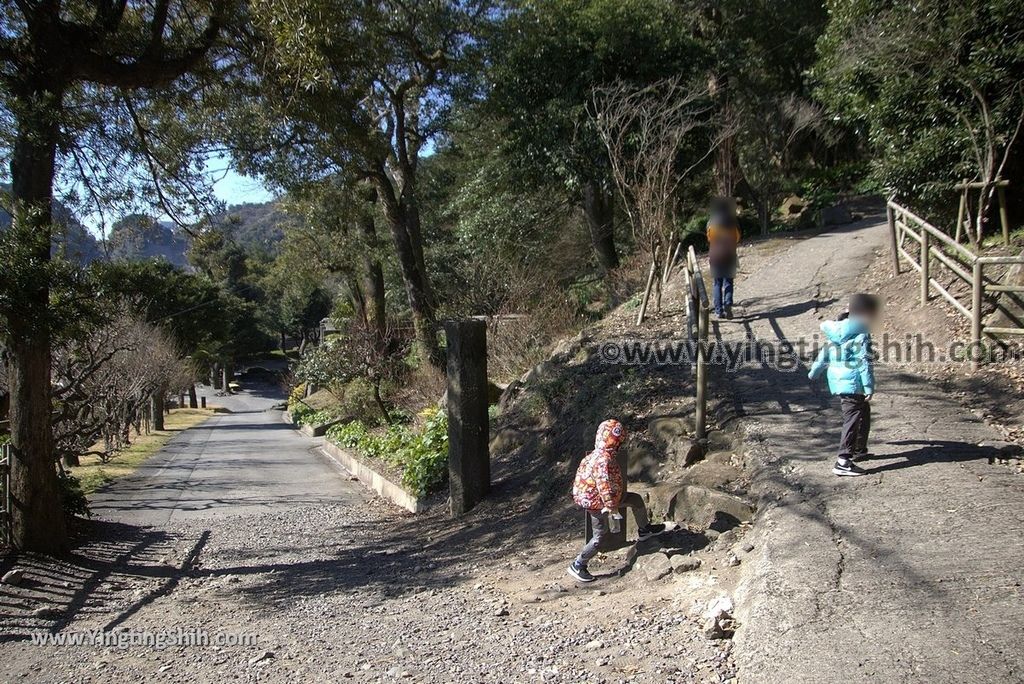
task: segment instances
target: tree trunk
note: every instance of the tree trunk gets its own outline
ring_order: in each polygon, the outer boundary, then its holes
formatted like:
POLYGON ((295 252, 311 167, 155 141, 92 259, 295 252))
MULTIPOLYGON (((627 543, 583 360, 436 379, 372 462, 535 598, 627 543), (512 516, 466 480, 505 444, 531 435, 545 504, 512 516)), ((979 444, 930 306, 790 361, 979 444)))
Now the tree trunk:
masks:
POLYGON ((10 476, 11 486, 13 544, 18 550, 60 554, 67 549, 67 533, 57 476, 51 421, 51 332, 49 328, 49 268, 51 241, 52 188, 55 166, 57 104, 60 94, 33 92, 30 100, 33 105, 18 113, 20 119, 11 161, 13 220, 6 243, 15 254, 7 253, 4 258, 16 269, 16 278, 4 285, 15 305, 8 314, 9 390, 11 397, 10 420, 12 459, 10 476))
POLYGON ((762 237, 768 237, 770 229, 770 215, 769 202, 767 198, 761 198, 758 203, 759 218, 761 226, 761 233, 762 237))
POLYGON ((378 239, 373 216, 368 211, 361 221, 361 228, 367 247, 364 253, 364 290, 366 301, 368 319, 373 325, 379 339, 384 340, 386 336, 386 315, 385 284, 382 266, 377 254, 378 239))
POLYGON ((153 430, 158 431, 164 431, 164 393, 162 388, 155 391, 151 396, 151 404, 152 422, 153 430))
POLYGON ((583 189, 583 209, 586 225, 602 272, 606 273, 618 267, 619 261, 615 245, 614 226, 614 192, 603 187, 598 182, 587 182, 583 189))
POLYGON ((399 263, 413 320, 417 347, 423 360, 440 369, 445 366, 437 339, 435 313, 426 272, 423 267, 422 244, 417 245, 414 235, 419 236, 418 218, 410 216, 404 201, 400 203, 386 174, 381 170, 374 178, 385 211, 399 263))
POLYGON ((197 393, 196 388, 194 384, 190 385, 188 390, 189 402, 189 408, 193 409, 197 409, 199 407, 197 393))
POLYGON ((393 424, 392 418, 382 397, 380 389, 380 382, 374 382, 374 399, 379 409, 386 424, 389 425, 393 424))

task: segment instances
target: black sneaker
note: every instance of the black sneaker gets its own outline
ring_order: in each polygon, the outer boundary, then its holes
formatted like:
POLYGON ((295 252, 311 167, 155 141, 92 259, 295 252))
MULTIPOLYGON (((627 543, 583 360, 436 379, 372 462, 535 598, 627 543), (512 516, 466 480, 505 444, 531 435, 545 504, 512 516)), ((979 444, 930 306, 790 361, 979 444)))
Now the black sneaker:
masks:
POLYGON ((638 536, 639 540, 643 540, 653 536, 660 535, 666 531, 666 524, 649 524, 649 525, 638 530, 638 536))
POLYGON ((838 476, 863 476, 868 472, 851 461, 844 462, 837 461, 832 470, 833 473, 838 476))
POLYGON ((589 583, 595 581, 595 577, 590 574, 586 566, 574 561, 568 568, 568 574, 578 581, 584 583, 589 583))

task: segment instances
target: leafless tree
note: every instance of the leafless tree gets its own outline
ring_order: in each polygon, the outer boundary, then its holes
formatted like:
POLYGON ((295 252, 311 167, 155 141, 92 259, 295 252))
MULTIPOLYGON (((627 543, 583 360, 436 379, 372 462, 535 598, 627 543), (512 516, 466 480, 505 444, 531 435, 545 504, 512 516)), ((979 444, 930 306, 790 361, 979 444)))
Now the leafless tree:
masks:
POLYGON ((53 350, 53 376, 55 456, 68 465, 76 465, 82 455, 96 455, 105 461, 130 442, 133 427, 137 434, 149 428, 151 396, 158 393, 161 398, 169 391, 183 389, 193 382, 194 376, 187 362, 181 358, 169 337, 160 329, 128 316, 120 316, 78 338, 65 341, 53 350))
MULTIPOLYGON (((966 79, 961 79, 960 83, 970 94, 975 106, 976 121, 972 121, 962 108, 953 110, 968 134, 972 154, 976 168, 976 183, 980 186, 977 209, 972 220, 968 217, 968 224, 974 223, 967 231, 971 244, 977 246, 982 240, 986 220, 990 213, 997 191, 997 181, 1001 180, 1003 172, 1024 123, 1024 83, 1019 83, 1017 89, 1021 106, 1013 131, 1008 136, 1000 133, 995 123, 991 105, 987 97, 977 85, 966 79)), ((958 240, 962 225, 958 225, 956 233, 958 240)), ((968 188, 964 186, 965 201, 969 193, 968 188)))
MULTIPOLYGON (((640 87, 621 81, 594 91, 589 109, 599 135, 608 152, 613 179, 623 200, 636 242, 651 263, 651 274, 660 273, 662 260, 670 259, 678 206, 677 189, 688 174, 712 153, 721 138, 721 131, 709 133, 707 144, 694 159, 680 159, 683 142, 695 131, 707 127, 712 109, 706 88, 689 88, 677 77, 640 87)), ((660 309, 661 278, 650 277, 638 323, 642 321, 652 287, 656 288, 656 300, 660 309)))
POLYGON ((750 105, 739 135, 738 157, 744 177, 756 196, 762 236, 768 236, 772 206, 778 200, 787 178, 791 176, 798 160, 797 150, 802 142, 813 136, 825 134, 823 110, 818 105, 793 95, 780 97, 768 97, 750 105))

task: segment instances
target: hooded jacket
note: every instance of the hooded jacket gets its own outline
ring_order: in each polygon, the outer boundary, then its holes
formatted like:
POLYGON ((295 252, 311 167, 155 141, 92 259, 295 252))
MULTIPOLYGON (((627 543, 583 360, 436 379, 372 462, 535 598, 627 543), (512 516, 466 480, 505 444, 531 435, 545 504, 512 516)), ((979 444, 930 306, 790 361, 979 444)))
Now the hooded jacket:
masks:
POLYGON ((625 436, 625 428, 617 420, 606 420, 599 426, 595 440, 595 448, 583 458, 578 468, 573 485, 573 498, 576 504, 588 511, 600 511, 604 509, 617 510, 625 489, 623 477, 616 458, 618 448, 625 436))
POLYGON ((858 394, 869 395, 874 393, 874 378, 870 331, 864 323, 853 316, 841 321, 825 321, 820 326, 828 342, 822 349, 810 370, 809 376, 813 381, 826 369, 829 387, 832 394, 858 394))

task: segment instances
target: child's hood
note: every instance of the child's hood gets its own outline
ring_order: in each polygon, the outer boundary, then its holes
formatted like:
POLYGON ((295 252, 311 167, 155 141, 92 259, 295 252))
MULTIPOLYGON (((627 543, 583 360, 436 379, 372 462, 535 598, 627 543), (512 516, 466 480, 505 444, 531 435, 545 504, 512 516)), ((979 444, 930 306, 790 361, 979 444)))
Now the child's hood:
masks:
POLYGON ((843 344, 852 341, 869 334, 869 329, 864 322, 855 318, 850 317, 840 321, 826 321, 820 324, 820 328, 829 341, 835 344, 843 344))
POLYGON ((613 451, 618 448, 625 436, 625 429, 619 421, 610 419, 603 422, 599 425, 595 439, 595 451, 602 451, 609 450, 613 451))

